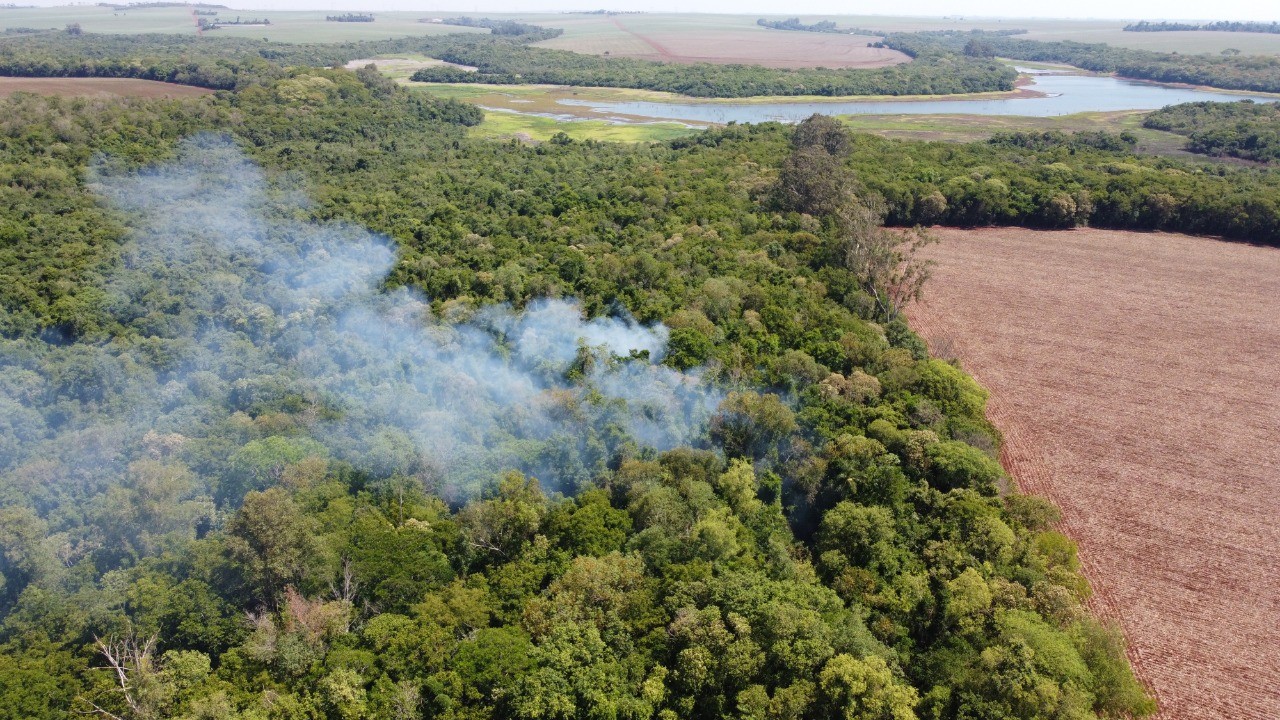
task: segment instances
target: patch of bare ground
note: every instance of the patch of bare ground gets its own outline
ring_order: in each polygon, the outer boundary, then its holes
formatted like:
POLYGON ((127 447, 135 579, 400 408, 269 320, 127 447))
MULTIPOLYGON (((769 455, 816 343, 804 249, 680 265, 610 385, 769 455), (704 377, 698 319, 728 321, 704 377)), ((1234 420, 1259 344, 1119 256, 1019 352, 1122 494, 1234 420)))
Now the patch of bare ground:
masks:
MULTIPOLYGON (((879 68, 911 61, 909 57, 895 50, 869 47, 868 43, 880 40, 875 37, 835 34, 746 29, 707 30, 698 32, 639 32, 627 27, 625 19, 614 18, 612 22, 620 30, 633 36, 645 45, 632 48, 620 47, 610 54, 666 62, 687 63, 746 64, 780 68, 879 68)), ((583 47, 582 52, 604 51, 594 47, 583 47)))
POLYGON ((924 303, 908 312, 912 325, 937 349, 947 348, 992 394, 988 415, 1007 437, 1002 461, 1025 491, 1048 497, 1063 510, 1063 529, 1078 541, 1086 573, 1095 589, 1094 610, 1120 622, 1131 644, 1131 659, 1160 702, 1160 718, 1183 720, 1274 720, 1280 717, 1280 342, 1280 250, 1171 234, 1087 230, 1041 232, 1018 229, 942 230, 930 254, 938 263, 924 303))
POLYGON ((17 77, 0 77, 0 97, 7 97, 17 92, 25 92, 66 97, 140 97, 147 98, 170 97, 188 97, 212 94, 212 90, 196 87, 148 80, 121 78, 83 78, 71 77, 49 78, 17 77))

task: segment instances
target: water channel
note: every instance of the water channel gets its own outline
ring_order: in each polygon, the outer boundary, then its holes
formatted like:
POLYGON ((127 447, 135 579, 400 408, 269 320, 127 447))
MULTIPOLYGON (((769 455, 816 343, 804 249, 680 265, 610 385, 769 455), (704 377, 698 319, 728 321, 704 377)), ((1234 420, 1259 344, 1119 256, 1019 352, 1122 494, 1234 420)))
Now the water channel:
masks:
POLYGON ((1023 97, 971 100, 914 100, 771 102, 740 103, 615 101, 580 99, 559 99, 558 104, 586 107, 606 117, 613 115, 714 123, 756 123, 770 121, 797 122, 815 113, 831 115, 862 114, 963 114, 1049 117, 1091 111, 1149 110, 1175 104, 1200 101, 1270 100, 1262 97, 1210 91, 1102 76, 1086 75, 1036 74, 1027 89, 1044 93, 1045 97, 1023 97))

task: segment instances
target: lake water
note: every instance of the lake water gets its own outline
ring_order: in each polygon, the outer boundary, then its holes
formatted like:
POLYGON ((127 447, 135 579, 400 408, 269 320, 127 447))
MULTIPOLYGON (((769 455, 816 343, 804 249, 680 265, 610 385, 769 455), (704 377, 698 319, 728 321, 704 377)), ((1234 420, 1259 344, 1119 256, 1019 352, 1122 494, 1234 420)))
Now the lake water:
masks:
POLYGON ((1233 101, 1246 99, 1265 100, 1259 97, 1205 91, 1102 76, 1037 74, 1027 87, 1049 95, 1045 97, 979 100, 881 101, 848 101, 789 103, 713 103, 617 102, 567 99, 557 100, 559 104, 588 107, 598 113, 700 122, 721 123, 798 122, 816 113, 831 115, 858 114, 963 114, 1049 117, 1091 111, 1149 110, 1175 104, 1198 101, 1233 101))

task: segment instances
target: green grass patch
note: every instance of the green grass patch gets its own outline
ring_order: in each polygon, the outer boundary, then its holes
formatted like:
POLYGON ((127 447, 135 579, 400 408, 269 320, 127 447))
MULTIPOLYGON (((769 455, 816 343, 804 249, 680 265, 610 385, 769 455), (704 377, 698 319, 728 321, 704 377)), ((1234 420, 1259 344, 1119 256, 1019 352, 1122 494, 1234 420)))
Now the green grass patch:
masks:
POLYGON ((574 140, 592 140, 614 142, 654 142, 663 141, 696 133, 698 129, 675 123, 650 123, 620 124, 599 120, 564 121, 549 117, 508 112, 487 111, 485 121, 471 131, 474 136, 489 138, 516 138, 533 141, 547 141, 561 131, 574 140))
POLYGON ((1138 138, 1138 151, 1152 154, 1183 154, 1184 139, 1174 134, 1142 127, 1142 119, 1149 111, 1132 110, 1107 112, 1088 112, 1052 117, 1007 116, 955 114, 917 115, 890 114, 882 115, 840 115, 840 120, 852 130, 893 138, 961 142, 983 141, 998 132, 1045 132, 1049 131, 1076 132, 1088 131, 1131 132, 1138 138))

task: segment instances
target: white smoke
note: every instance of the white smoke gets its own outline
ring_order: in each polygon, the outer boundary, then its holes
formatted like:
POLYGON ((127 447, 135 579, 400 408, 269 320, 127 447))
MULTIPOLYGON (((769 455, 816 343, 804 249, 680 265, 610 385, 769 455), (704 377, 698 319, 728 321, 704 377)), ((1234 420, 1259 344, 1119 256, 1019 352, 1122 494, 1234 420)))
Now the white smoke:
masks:
POLYGON ((206 135, 184 143, 175 161, 131 175, 97 175, 92 187, 130 220, 133 237, 106 286, 112 313, 125 331, 101 347, 10 341, 0 351, 0 473, 40 457, 56 458, 70 475, 101 485, 133 455, 146 432, 198 437, 230 413, 290 403, 308 434, 366 473, 416 475, 446 490, 464 494, 506 469, 521 469, 566 492, 589 480, 620 453, 647 447, 659 450, 698 441, 722 396, 699 377, 660 365, 668 330, 622 317, 586 318, 573 300, 544 299, 518 312, 508 307, 478 308, 465 322, 451 323, 434 316, 427 301, 404 289, 385 291, 380 287, 396 260, 392 242, 355 226, 304 222, 305 206, 274 188, 230 140, 206 135))

